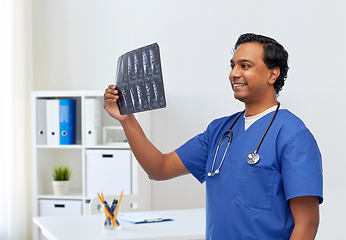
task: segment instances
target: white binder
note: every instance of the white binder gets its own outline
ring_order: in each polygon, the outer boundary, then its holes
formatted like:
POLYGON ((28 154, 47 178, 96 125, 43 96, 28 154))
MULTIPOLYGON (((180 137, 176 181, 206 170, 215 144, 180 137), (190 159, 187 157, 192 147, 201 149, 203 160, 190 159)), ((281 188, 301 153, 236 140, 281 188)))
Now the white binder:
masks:
POLYGON ((60 145, 59 126, 60 125, 59 118, 59 106, 60 104, 59 99, 48 99, 46 102, 46 117, 47 123, 46 121, 47 127, 47 145, 60 145))
POLYGON ((46 115, 46 99, 36 99, 36 144, 41 145, 46 145, 47 143, 46 115))
POLYGON ((102 132, 101 125, 101 102, 100 98, 86 98, 85 101, 85 130, 84 134, 85 138, 85 145, 90 146, 100 144, 101 138, 101 130, 102 132))

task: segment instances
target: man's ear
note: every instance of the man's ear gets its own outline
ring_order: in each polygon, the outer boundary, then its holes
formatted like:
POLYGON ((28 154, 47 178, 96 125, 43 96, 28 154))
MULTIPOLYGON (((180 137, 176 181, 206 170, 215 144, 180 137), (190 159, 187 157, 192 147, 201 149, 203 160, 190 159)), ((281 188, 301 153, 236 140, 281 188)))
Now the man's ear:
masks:
POLYGON ((278 67, 277 67, 270 69, 270 73, 269 71, 270 74, 268 82, 271 85, 273 85, 278 77, 279 77, 280 73, 280 68, 278 67))

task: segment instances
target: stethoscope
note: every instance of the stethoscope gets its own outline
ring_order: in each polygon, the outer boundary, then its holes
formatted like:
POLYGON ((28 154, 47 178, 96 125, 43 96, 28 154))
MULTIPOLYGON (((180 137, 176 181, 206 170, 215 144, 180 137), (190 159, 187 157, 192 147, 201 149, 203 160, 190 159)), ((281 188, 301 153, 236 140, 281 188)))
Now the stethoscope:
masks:
MULTIPOLYGON (((215 175, 219 173, 221 167, 230 144, 232 139, 233 135, 232 129, 234 125, 240 117, 245 111, 245 110, 239 114, 233 122, 230 127, 220 138, 218 142, 216 151, 214 157, 212 166, 211 170, 207 175, 210 177, 215 175), (219 166, 215 171, 213 171, 215 162, 218 152, 220 144, 222 140, 229 132, 230 134, 227 146, 219 166)), ((271 120, 266 129, 254 152, 248 154, 247 159, 248 164, 253 165, 259 162, 260 158, 259 154, 257 153, 261 144, 269 129, 279 109, 280 105, 280 103, 278 103, 278 105, 273 116, 272 116, 271 120)))

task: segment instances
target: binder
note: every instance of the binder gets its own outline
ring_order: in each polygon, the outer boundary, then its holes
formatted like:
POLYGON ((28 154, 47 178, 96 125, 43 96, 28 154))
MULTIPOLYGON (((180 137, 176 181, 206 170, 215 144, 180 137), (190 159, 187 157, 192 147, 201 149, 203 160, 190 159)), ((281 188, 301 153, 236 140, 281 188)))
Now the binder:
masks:
POLYGON ((86 98, 85 101, 85 130, 84 134, 85 138, 85 144, 88 146, 96 145, 100 143, 101 139, 101 108, 102 104, 100 99, 98 98, 86 98))
POLYGON ((60 99, 59 102, 59 106, 60 138, 60 145, 64 145, 75 144, 76 142, 76 100, 72 99, 60 99))
POLYGON ((47 140, 46 115, 46 99, 36 99, 36 144, 41 145, 45 145, 47 144, 47 140))
POLYGON ((59 108, 60 102, 59 104, 59 99, 50 99, 46 100, 46 113, 47 141, 47 145, 58 145, 60 144, 59 125, 59 108))

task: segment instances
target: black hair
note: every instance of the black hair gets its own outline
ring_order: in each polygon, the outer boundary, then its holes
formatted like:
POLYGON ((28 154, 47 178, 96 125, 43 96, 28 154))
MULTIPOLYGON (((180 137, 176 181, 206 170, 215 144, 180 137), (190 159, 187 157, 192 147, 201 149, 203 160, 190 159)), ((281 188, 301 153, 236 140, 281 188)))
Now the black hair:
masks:
POLYGON ((257 42, 263 46, 264 53, 263 60, 266 65, 270 70, 278 66, 280 70, 280 74, 273 86, 278 94, 284 85, 289 67, 288 66, 288 53, 281 44, 280 44, 275 40, 269 37, 264 36, 251 33, 247 33, 241 35, 238 39, 235 45, 235 50, 243 43, 253 42, 257 42))

